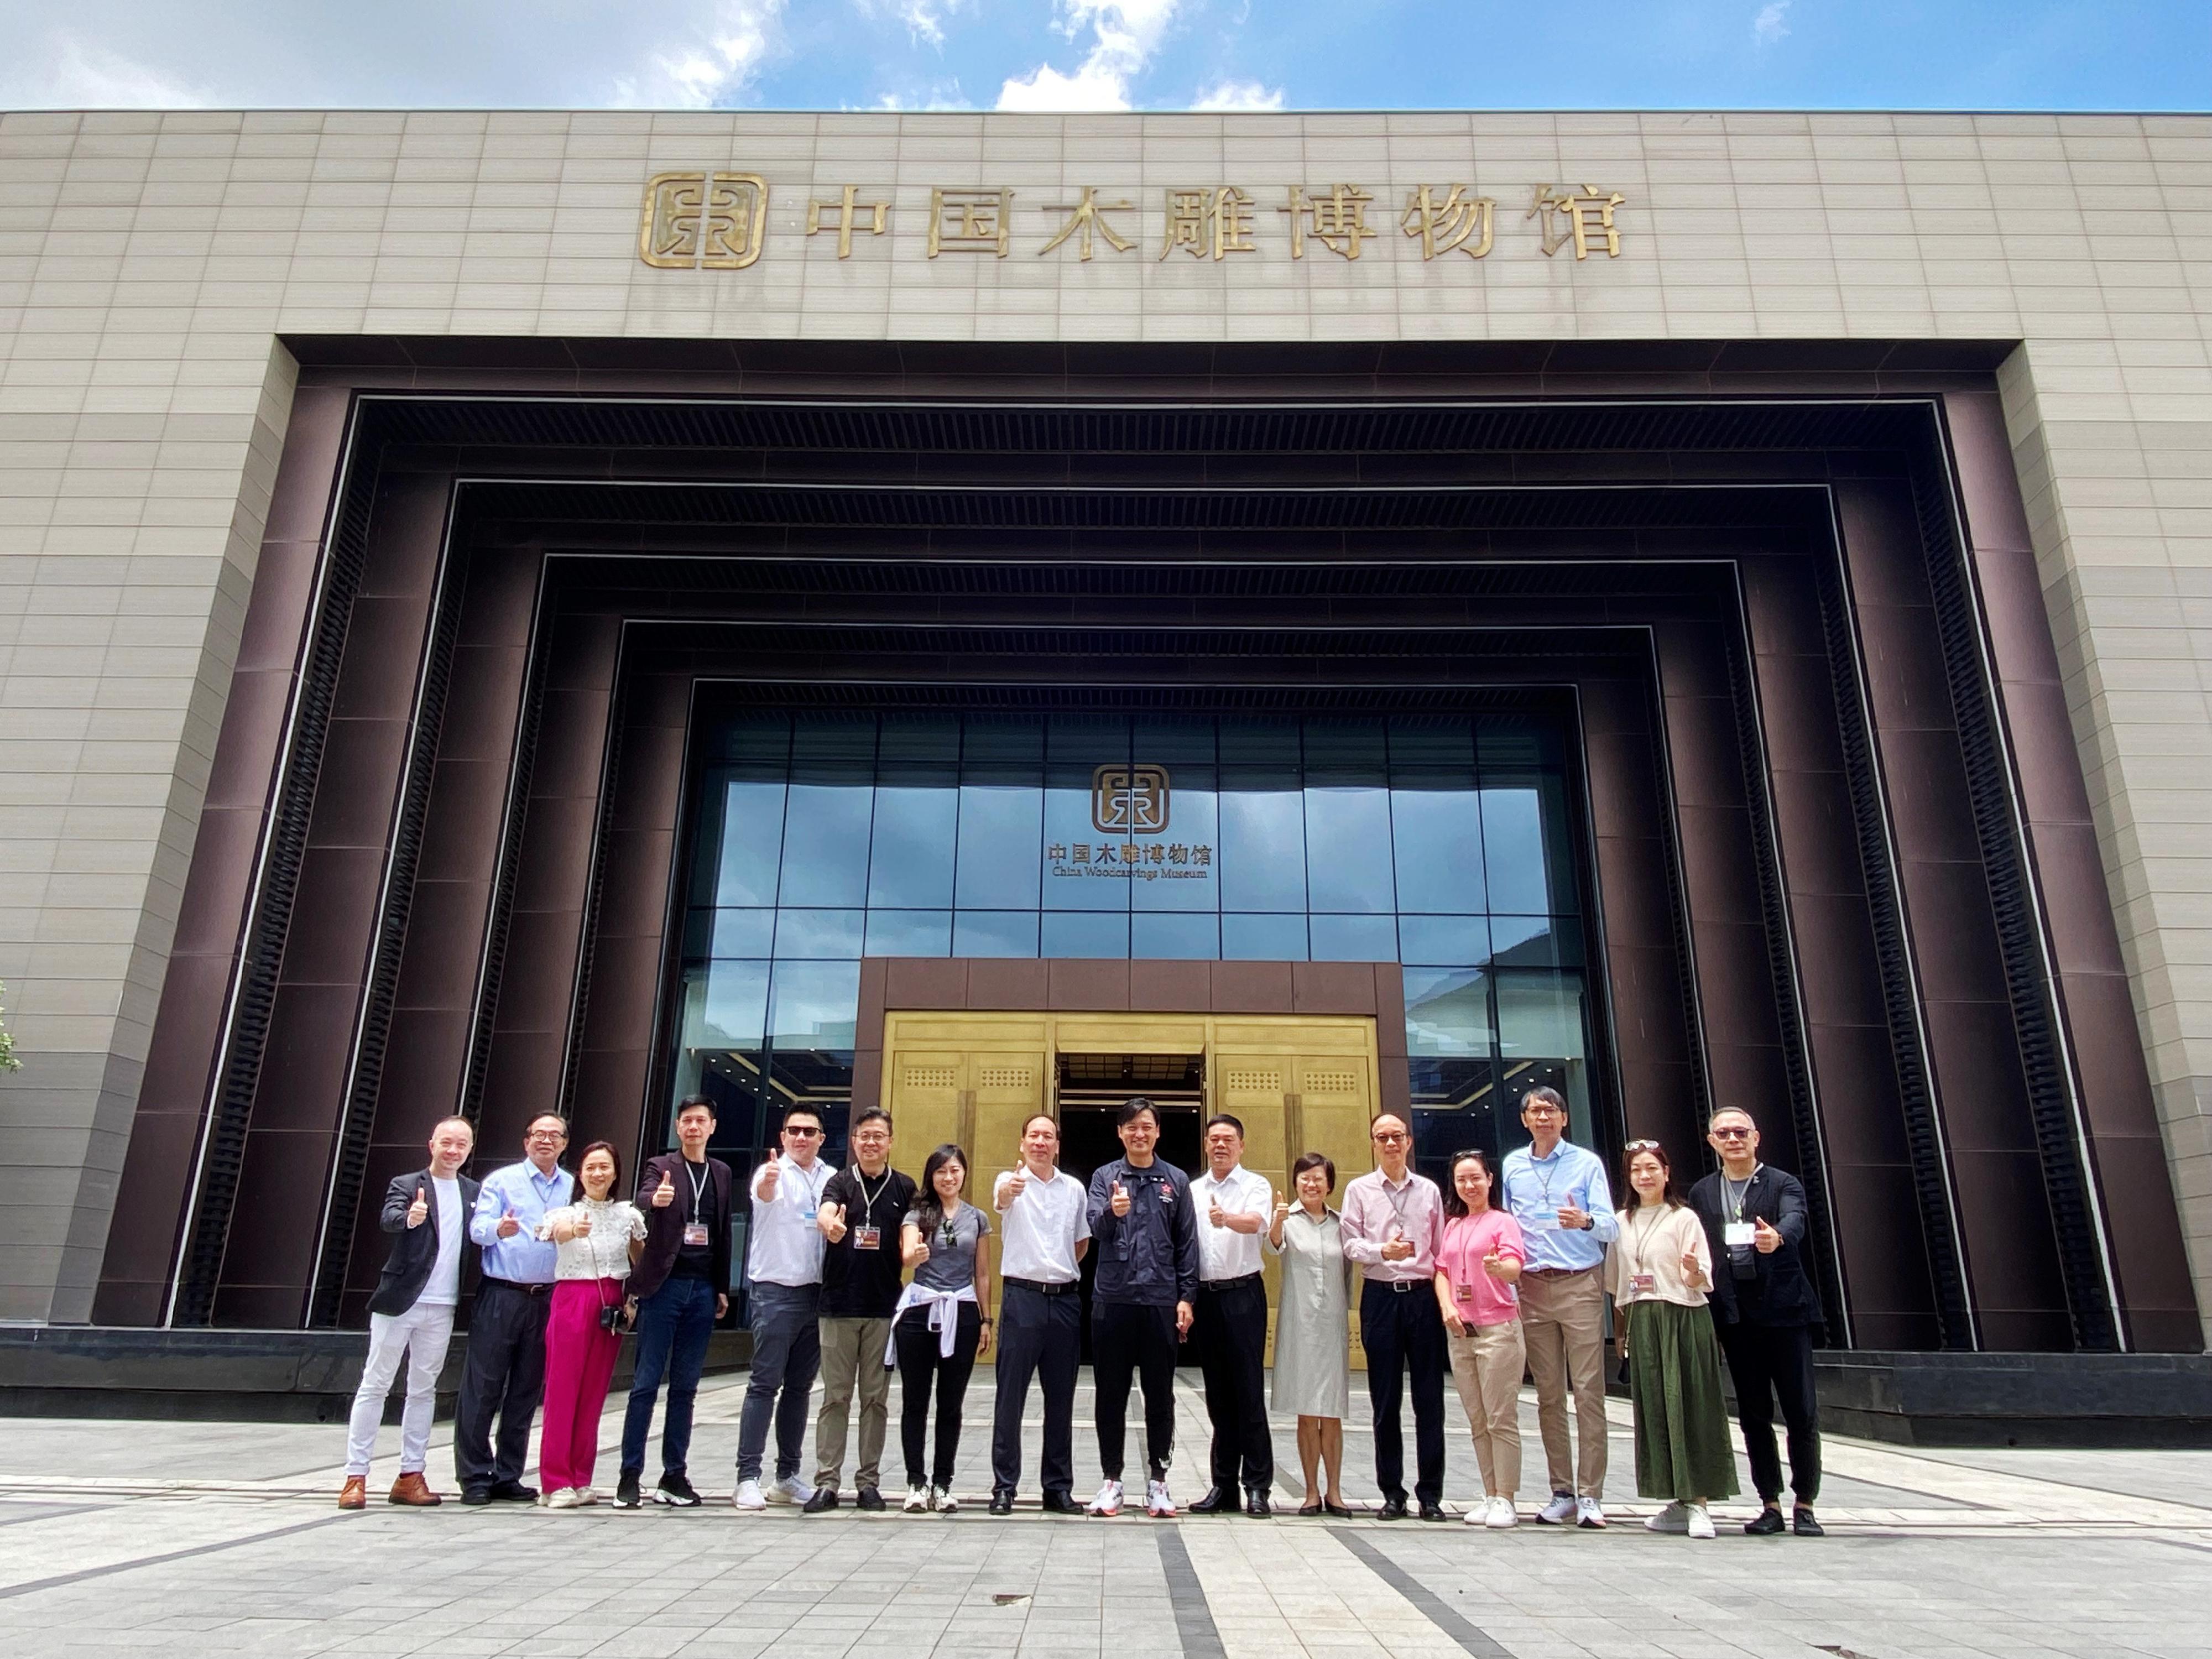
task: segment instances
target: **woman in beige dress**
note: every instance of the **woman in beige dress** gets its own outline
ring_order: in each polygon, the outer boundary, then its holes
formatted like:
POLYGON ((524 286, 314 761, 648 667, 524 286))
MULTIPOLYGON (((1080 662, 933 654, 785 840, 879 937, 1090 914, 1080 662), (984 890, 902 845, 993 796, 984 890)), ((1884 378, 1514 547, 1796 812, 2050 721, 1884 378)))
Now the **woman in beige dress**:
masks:
POLYGON ((1267 1235, 1268 1247, 1281 1258, 1280 1291, 1275 1342, 1272 1402, 1273 1410, 1294 1413, 1306 1498, 1299 1515, 1348 1517, 1341 1491, 1342 1423, 1350 1404, 1348 1318, 1355 1266, 1342 1256, 1340 1214, 1326 1204, 1335 1186, 1333 1161, 1312 1152, 1297 1158, 1291 1173, 1298 1203, 1277 1205, 1267 1235), (1317 1477, 1326 1468, 1326 1497, 1317 1477))

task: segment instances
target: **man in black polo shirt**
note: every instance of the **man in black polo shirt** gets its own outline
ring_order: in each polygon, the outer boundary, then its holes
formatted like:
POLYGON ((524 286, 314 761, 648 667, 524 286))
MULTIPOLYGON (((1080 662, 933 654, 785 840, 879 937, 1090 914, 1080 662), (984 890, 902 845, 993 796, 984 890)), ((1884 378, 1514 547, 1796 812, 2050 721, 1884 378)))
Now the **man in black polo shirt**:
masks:
POLYGON ((846 1450, 848 1419, 857 1388, 860 1420, 855 1502, 861 1510, 878 1510, 885 1507, 878 1488, 880 1459, 887 1430, 890 1373, 884 1361, 902 1278, 901 1224, 918 1191, 913 1180, 889 1167, 893 1120, 878 1107, 858 1112, 849 1132, 853 1163, 828 1180, 817 1212, 817 1224, 826 1242, 819 1322, 823 1397, 816 1427, 817 1470, 814 1492, 802 1508, 810 1514, 836 1508, 846 1450))

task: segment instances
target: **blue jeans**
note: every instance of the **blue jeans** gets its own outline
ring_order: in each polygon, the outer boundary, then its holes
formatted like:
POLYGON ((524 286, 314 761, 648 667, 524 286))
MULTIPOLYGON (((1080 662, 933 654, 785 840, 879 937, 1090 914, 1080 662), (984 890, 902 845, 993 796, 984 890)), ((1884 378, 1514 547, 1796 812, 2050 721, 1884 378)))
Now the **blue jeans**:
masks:
POLYGON ((672 1277, 640 1304, 637 1325, 638 1354, 625 1416, 620 1468, 624 1474, 641 1474, 655 1400, 665 1376, 668 1395, 663 1435, 662 1465, 664 1474, 683 1474, 686 1469, 696 1396, 715 1319, 716 1291, 708 1279, 687 1275, 672 1277))
POLYGON ((820 1366, 819 1285, 791 1286, 757 1280, 750 1291, 750 1326, 754 1340, 749 1381, 741 1413, 738 1462, 738 1480, 760 1479, 771 1419, 777 1433, 776 1478, 790 1479, 799 1473, 811 1389, 820 1366))

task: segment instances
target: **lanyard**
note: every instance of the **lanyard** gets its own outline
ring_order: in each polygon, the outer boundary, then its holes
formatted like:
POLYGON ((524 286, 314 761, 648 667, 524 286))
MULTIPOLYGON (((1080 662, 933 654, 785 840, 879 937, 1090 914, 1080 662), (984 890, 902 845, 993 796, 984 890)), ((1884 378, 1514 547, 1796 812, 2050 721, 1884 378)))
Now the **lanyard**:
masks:
POLYGON ((1392 1191, 1386 1176, 1381 1182, 1382 1189, 1394 1212, 1401 1237, 1408 1237, 1406 1228, 1407 1204, 1414 1192, 1413 1179, 1409 1172, 1401 1194, 1392 1191))
POLYGON ((1645 1206, 1639 1204, 1638 1211, 1632 1216, 1629 1227, 1624 1229, 1624 1243, 1630 1243, 1629 1255, 1632 1278, 1644 1275, 1648 1244, 1651 1235, 1664 1218, 1665 1206, 1662 1205, 1645 1206), (1650 1217, 1639 1226, 1636 1224, 1645 1213, 1648 1206, 1650 1217), (1632 1242, 1627 1239, 1626 1235, 1632 1231, 1635 1236, 1632 1242))
POLYGON ((888 1164, 873 1195, 869 1193, 865 1175, 857 1164, 853 1168, 854 1179, 863 1200, 862 1221, 872 1224, 872 1211, 875 1203, 883 1194, 893 1173, 888 1164))
POLYGON ((1756 1164, 1753 1174, 1743 1181, 1740 1187, 1733 1181, 1723 1175, 1723 1183, 1730 1209, 1730 1218, 1740 1223, 1743 1218, 1743 1206, 1747 1197, 1749 1186, 1755 1181, 1759 1168, 1756 1164))
POLYGON ((691 1186, 693 1200, 691 1210, 691 1220, 696 1224, 702 1220, 702 1211, 705 1188, 708 1178, 708 1170, 703 1163, 696 1175, 689 1160, 685 1159, 684 1164, 688 1181, 691 1186))

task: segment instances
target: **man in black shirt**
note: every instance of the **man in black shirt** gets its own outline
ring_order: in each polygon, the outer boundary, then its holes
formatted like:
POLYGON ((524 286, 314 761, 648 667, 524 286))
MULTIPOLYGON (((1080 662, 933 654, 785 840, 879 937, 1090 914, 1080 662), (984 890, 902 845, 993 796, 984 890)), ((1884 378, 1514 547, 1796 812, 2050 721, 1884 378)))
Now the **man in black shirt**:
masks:
POLYGON ((824 1391, 816 1425, 817 1471, 813 1494, 802 1507, 809 1514, 836 1508, 846 1450, 848 1419, 857 1388, 860 1420, 855 1502, 862 1510, 885 1508, 878 1488, 880 1460, 887 1429, 890 1372, 884 1363, 894 1313, 902 1289, 901 1225, 917 1194, 915 1182, 889 1166, 893 1120, 880 1108, 867 1108, 856 1114, 849 1134, 854 1163, 829 1179, 817 1211, 817 1224, 826 1242, 820 1305, 820 1375, 824 1391))
POLYGON ((1711 1116, 1708 1135, 1723 1166, 1693 1185, 1687 1200, 1704 1224, 1716 1270, 1710 1304, 1718 1338, 1729 1368, 1747 1456, 1764 1509, 1744 1529, 1752 1535, 1771 1535, 1785 1530, 1781 1509, 1782 1471, 1771 1421, 1777 1399, 1785 1422, 1795 1506, 1789 1528, 1802 1537, 1823 1535, 1814 1510, 1820 1480, 1820 1453, 1813 1364, 1813 1328, 1822 1322, 1821 1309, 1802 1261, 1809 1218, 1806 1194, 1797 1178, 1758 1161, 1759 1133, 1750 1115, 1740 1108, 1722 1108, 1711 1116))
POLYGON ((727 1313, 732 1258, 732 1170, 705 1151, 716 1123, 710 1101, 695 1095, 682 1101, 676 1119, 678 1151, 653 1158, 643 1167, 636 1202, 647 1220, 647 1237, 627 1287, 639 1303, 637 1358, 625 1416, 616 1507, 634 1508, 641 1502, 640 1483, 654 1404, 665 1376, 669 1387, 662 1444, 663 1473, 652 1498, 658 1503, 685 1508, 701 1501, 686 1474, 694 1402, 714 1322, 727 1313))
POLYGON ((1133 1371, 1140 1371, 1145 1398, 1148 1514, 1164 1518, 1176 1513, 1167 1483, 1175 1419, 1173 1387, 1178 1342, 1190 1331, 1200 1262, 1188 1176, 1153 1155, 1159 1132, 1158 1109, 1147 1099, 1134 1097, 1121 1108, 1116 1126, 1126 1155, 1094 1172, 1087 1201, 1087 1218, 1099 1255, 1092 1298, 1095 1413, 1104 1480, 1089 1510, 1102 1516, 1118 1514, 1123 1500, 1125 1421, 1133 1371))

